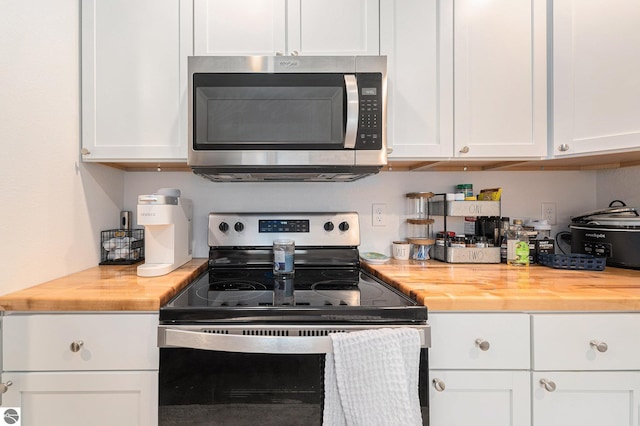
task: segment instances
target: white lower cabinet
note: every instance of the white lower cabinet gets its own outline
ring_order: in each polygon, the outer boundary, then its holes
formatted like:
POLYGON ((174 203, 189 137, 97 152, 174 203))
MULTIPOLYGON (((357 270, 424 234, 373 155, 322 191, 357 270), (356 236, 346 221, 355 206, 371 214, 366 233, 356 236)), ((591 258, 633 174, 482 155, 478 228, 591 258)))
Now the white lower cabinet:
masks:
POLYGON ((572 425, 591 426, 626 426, 639 424, 640 388, 640 314, 616 313, 576 314, 532 314, 533 358, 532 390, 533 402, 533 424, 548 426, 572 425))
POLYGON ((137 425, 144 426, 157 424, 158 384, 157 313, 110 313, 52 314, 12 313, 2 317, 2 384, 10 384, 2 397, 2 407, 20 407, 22 426, 57 425, 137 425))
POLYGON ((430 426, 436 426, 486 426, 518 426, 530 423, 530 317, 526 314, 431 313, 429 321, 432 331, 432 345, 429 356, 431 388, 430 393, 430 426))
POLYGON ((517 426, 529 424, 530 410, 530 375, 528 371, 489 371, 439 370, 431 372, 432 387, 430 391, 430 425, 465 426, 517 426))
POLYGON ((431 313, 429 321, 432 329, 432 347, 430 351, 430 426, 482 425, 579 426, 632 426, 640 423, 640 313, 431 313))
POLYGON ((555 371, 553 372, 534 372, 532 376, 533 416, 533 425, 550 426, 565 426, 569 425, 592 426, 625 426, 638 425, 638 411, 640 404, 640 372, 583 372, 555 371))

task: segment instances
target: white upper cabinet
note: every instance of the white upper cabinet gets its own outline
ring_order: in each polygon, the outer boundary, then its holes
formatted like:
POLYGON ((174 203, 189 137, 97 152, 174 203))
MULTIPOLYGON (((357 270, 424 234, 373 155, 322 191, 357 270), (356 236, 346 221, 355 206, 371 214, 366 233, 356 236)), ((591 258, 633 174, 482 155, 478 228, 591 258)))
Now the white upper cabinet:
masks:
POLYGON ((390 155, 391 159, 504 158, 542 158, 547 153, 547 69, 546 50, 547 12, 545 0, 457 0, 403 1, 381 0, 381 54, 389 56, 388 107, 388 142, 393 151, 390 155))
POLYGON ((553 27, 553 90, 554 108, 553 138, 548 151, 556 157, 576 154, 613 152, 638 149, 640 145, 640 33, 637 26, 640 21, 640 3, 636 0, 613 0, 605 3, 595 0, 554 0, 553 5, 554 20, 553 27))
POLYGON ((453 8, 454 49, 454 156, 462 158, 505 157, 541 157, 547 154, 547 119, 546 0, 455 0, 453 8))
POLYGON ((186 145, 186 57, 192 53, 192 4, 190 0, 82 0, 82 135, 83 159, 87 161, 186 161, 186 145))
POLYGON ((379 11, 378 0, 238 0, 231 2, 227 0, 195 0, 194 9, 194 31, 195 55, 359 55, 379 55, 379 11))
POLYGON ((386 55, 388 60, 387 139, 391 158, 451 157, 453 143, 453 71, 452 56, 445 53, 452 51, 452 37, 451 6, 449 1, 402 0, 380 0, 380 54, 386 55))

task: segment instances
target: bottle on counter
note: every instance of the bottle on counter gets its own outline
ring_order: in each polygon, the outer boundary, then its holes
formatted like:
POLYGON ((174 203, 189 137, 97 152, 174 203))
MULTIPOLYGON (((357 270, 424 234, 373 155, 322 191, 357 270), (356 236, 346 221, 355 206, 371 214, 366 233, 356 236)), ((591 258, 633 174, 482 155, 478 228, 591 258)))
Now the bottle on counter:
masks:
POLYGON ((513 225, 509 227, 507 234, 507 264, 513 266, 529 266, 529 239, 523 228, 521 220, 514 219, 513 225))
POLYGON ((507 235, 509 228, 509 217, 500 217, 500 224, 498 236, 499 240, 495 244, 500 247, 501 263, 507 263, 507 235))

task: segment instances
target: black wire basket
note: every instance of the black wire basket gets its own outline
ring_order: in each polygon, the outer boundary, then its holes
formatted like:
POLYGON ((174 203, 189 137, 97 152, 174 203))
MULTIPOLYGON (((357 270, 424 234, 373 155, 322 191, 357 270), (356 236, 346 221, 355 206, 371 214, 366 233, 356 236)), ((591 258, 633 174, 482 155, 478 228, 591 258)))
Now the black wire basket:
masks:
POLYGON ((128 265, 137 263, 144 260, 144 229, 119 229, 111 230, 101 231, 101 260, 100 265, 128 265))

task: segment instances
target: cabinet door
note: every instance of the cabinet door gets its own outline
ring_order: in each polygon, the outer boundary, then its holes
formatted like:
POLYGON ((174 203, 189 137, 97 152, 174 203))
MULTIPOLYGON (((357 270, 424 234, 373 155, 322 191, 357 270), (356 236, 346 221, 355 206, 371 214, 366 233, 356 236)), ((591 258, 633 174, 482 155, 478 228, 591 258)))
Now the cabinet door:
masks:
POLYGON ((534 425, 547 426, 565 426, 569 425, 592 426, 608 425, 613 426, 624 426, 637 425, 639 420, 638 411, 640 404, 640 372, 554 372, 542 373, 538 372, 533 374, 532 379, 533 413, 534 425), (552 387, 547 390, 541 382, 543 380, 550 386, 555 386, 555 390, 551 391, 552 387))
POLYGON ((85 161, 143 160, 185 161, 187 156, 186 105, 187 86, 186 69, 187 56, 192 53, 192 6, 190 0, 82 0, 82 135, 83 157, 85 161))
POLYGON ((237 0, 233 1, 223 0, 194 0, 194 55, 261 55, 268 56, 286 53, 286 9, 285 0, 237 0))
POLYGON ((157 424, 158 401, 157 397, 158 379, 157 372, 94 372, 88 373, 39 372, 35 373, 4 373, 2 377, 4 381, 11 381, 12 385, 2 396, 2 407, 21 407, 22 426, 57 425, 74 426, 153 425, 157 424))
POLYGON ((379 55, 379 7, 378 0, 288 0, 287 5, 288 12, 287 27, 287 55, 297 51, 300 55, 379 55))
POLYGON ((530 424, 530 373, 523 371, 456 371, 442 370, 440 371, 431 371, 432 386, 430 390, 430 426, 521 426, 530 424))
POLYGON ((638 81, 640 73, 640 35, 637 25, 640 20, 640 3, 636 0, 614 0, 605 4, 596 0, 554 0, 553 5, 553 80, 553 100, 554 106, 553 143, 552 152, 554 156, 601 152, 611 152, 640 148, 640 85, 638 81))
POLYGON ((498 0, 492 1, 454 0, 454 81, 455 129, 454 156, 462 158, 479 157, 538 157, 546 155, 547 145, 546 28, 546 0, 498 0))
POLYGON ((389 157, 393 159, 438 158, 451 157, 453 149, 453 67, 452 56, 444 52, 452 52, 452 3, 448 1, 401 0, 380 0, 380 53, 388 57, 387 139, 388 145, 392 150, 389 157))

